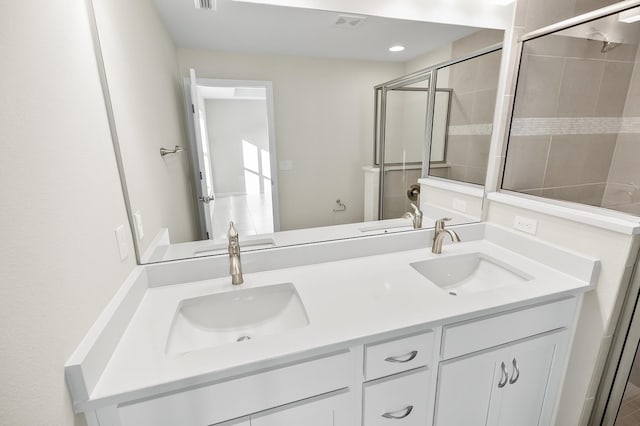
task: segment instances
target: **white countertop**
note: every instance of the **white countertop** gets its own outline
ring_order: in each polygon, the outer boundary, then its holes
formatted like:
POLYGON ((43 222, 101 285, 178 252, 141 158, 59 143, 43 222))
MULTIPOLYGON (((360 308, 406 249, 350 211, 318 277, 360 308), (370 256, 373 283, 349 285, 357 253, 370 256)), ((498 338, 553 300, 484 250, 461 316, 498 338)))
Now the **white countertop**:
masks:
POLYGON ((111 403, 175 390, 277 364, 298 354, 307 356, 318 350, 331 350, 375 340, 385 333, 420 326, 435 326, 586 291, 592 288, 592 281, 564 273, 486 240, 445 245, 442 255, 433 255, 428 247, 420 249, 249 274, 245 274, 245 284, 233 289, 229 277, 153 288, 148 289, 89 397, 89 403, 102 401, 111 403), (287 282, 294 283, 307 312, 310 324, 305 327, 241 342, 175 355, 165 354, 166 342, 178 304, 183 299, 220 292, 232 291, 287 282), (535 277, 532 281, 475 294, 452 296, 430 282, 410 266, 410 262, 469 252, 483 252, 535 277))

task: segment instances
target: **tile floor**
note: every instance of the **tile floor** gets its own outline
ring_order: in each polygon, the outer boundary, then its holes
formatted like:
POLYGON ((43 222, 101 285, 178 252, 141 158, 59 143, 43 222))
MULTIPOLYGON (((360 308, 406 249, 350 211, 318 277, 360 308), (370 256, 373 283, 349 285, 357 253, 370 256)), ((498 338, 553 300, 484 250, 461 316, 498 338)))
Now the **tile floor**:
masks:
POLYGON ((640 388, 629 382, 626 387, 622 403, 614 426, 640 426, 640 388))
POLYGON ((238 195, 218 196, 213 203, 212 214, 212 223, 215 240, 226 238, 230 221, 233 221, 241 237, 243 236, 256 235, 274 232, 273 221, 272 198, 270 193, 265 193, 261 194, 248 194, 238 195))

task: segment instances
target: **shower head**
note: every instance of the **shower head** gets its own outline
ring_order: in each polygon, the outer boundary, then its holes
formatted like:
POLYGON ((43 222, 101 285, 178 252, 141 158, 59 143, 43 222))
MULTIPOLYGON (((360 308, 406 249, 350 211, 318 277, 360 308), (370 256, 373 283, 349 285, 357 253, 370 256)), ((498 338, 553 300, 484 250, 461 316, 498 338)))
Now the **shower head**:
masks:
POLYGON ((587 34, 587 39, 595 41, 602 41, 602 46, 600 52, 602 53, 606 53, 614 49, 620 45, 623 41, 613 41, 609 40, 608 36, 600 31, 593 28, 591 32, 587 34), (598 36, 598 38, 594 38, 594 36, 598 36))
POLYGON ((621 44, 620 42, 604 41, 601 49, 601 53, 606 53, 614 49, 620 45, 621 44))

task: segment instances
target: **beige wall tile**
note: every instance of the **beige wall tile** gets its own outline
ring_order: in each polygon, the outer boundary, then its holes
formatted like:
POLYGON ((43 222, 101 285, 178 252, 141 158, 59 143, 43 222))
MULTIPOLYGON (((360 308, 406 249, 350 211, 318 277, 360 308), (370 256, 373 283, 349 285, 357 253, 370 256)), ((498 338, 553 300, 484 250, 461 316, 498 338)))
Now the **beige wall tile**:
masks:
POLYGON ((493 122, 494 113, 496 104, 497 89, 491 89, 479 91, 474 94, 472 114, 471 119, 471 123, 480 124, 493 122))
POLYGON ((573 202, 595 206, 600 206, 602 202, 604 192, 606 184, 602 183, 597 184, 592 184, 572 186, 551 188, 542 188, 542 196, 553 199, 573 202))
POLYGON ((504 31, 500 30, 486 29, 474 33, 468 36, 454 42, 452 48, 452 56, 453 58, 465 56, 483 48, 502 42, 504 37, 504 31))
POLYGON ((616 135, 568 135, 566 136, 553 136, 552 140, 544 183, 545 188, 577 185, 591 183, 599 183, 606 182, 615 146, 616 135))
POLYGON ((517 190, 542 188, 551 138, 550 136, 516 136, 510 138, 509 142, 507 159, 505 169, 503 188, 511 190, 517 190))
POLYGON ((473 111, 474 97, 474 93, 460 94, 454 89, 453 95, 451 101, 451 107, 449 121, 449 125, 463 125, 470 124, 473 111))
POLYGON ((514 117, 551 117, 555 116, 560 88, 564 63, 563 59, 550 57, 536 56, 525 55, 523 58, 517 91, 515 97, 514 117))
POLYGON ((556 115, 560 117, 577 117, 594 116, 596 111, 596 103, 598 96, 598 88, 604 72, 604 62, 600 61, 584 59, 572 59, 568 58, 565 62, 556 115))
POLYGON ((530 4, 527 14, 526 25, 526 31, 531 31, 560 21, 572 16, 576 0, 533 0, 534 5, 530 4))
POLYGON ((554 56, 559 57, 564 57, 566 53, 565 46, 569 37, 551 34, 537 39, 530 40, 526 42, 526 50, 527 54, 532 55, 554 56))
POLYGON ((608 180, 609 182, 626 184, 633 183, 640 186, 640 135, 636 134, 620 134, 618 138, 614 157, 613 157, 611 169, 608 180))
POLYGON ((578 15, 592 11, 606 6, 612 4, 616 3, 617 0, 575 0, 574 15, 578 15))
POLYGON ((448 137, 447 146, 446 159, 447 163, 452 164, 466 164, 469 144, 469 136, 461 136, 451 135, 448 137))
POLYGON ((607 60, 612 60, 634 62, 637 57, 638 43, 623 43, 614 49, 607 52, 606 56, 607 60))
POLYGON ((605 64, 603 77, 601 82, 596 105, 596 116, 608 116, 619 117, 623 115, 633 69, 633 63, 619 62, 609 62, 605 64))
POLYGON ((463 181, 480 185, 484 185, 485 184, 487 169, 486 171, 486 167, 477 168, 479 167, 467 167, 465 175, 463 181))
POLYGON ((640 62, 636 62, 634 65, 634 69, 632 75, 625 108, 624 112, 624 116, 628 117, 631 116, 640 116, 640 62))
POLYGON ((491 139, 489 135, 474 135, 469 137, 469 144, 467 158, 467 164, 471 167, 478 167, 486 170, 487 165, 491 139))

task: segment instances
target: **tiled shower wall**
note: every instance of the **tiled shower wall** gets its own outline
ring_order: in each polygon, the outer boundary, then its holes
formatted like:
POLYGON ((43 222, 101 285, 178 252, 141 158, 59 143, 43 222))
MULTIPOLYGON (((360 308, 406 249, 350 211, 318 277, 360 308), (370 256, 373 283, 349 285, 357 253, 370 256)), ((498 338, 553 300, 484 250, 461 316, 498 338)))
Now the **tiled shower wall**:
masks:
MULTIPOLYGON (((495 104, 501 53, 496 52, 485 56, 460 63, 439 71, 437 82, 438 88, 447 88, 452 89, 446 156, 447 167, 430 168, 429 175, 484 185, 491 136, 493 113, 495 104), (446 80, 440 77, 443 72, 450 74, 446 80)), ((452 43, 452 57, 456 58, 465 56, 483 48, 502 42, 504 32, 497 30, 483 30, 452 43)))
POLYGON ((618 136, 603 199, 602 206, 633 214, 640 215, 640 49, 639 47, 626 101, 623 116, 624 122, 628 123, 628 128, 623 130, 618 136))
POLYGON ((638 131, 632 119, 622 117, 637 116, 637 95, 640 71, 636 66, 638 33, 630 40, 605 53, 601 52, 603 41, 583 39, 593 29, 585 28, 571 34, 546 36, 525 43, 521 65, 503 183, 504 188, 539 196, 594 205, 629 209, 636 198, 635 182, 640 182, 640 169, 623 163, 630 160, 639 163, 637 133, 622 133, 638 131), (635 159, 629 155, 635 149, 635 159))

